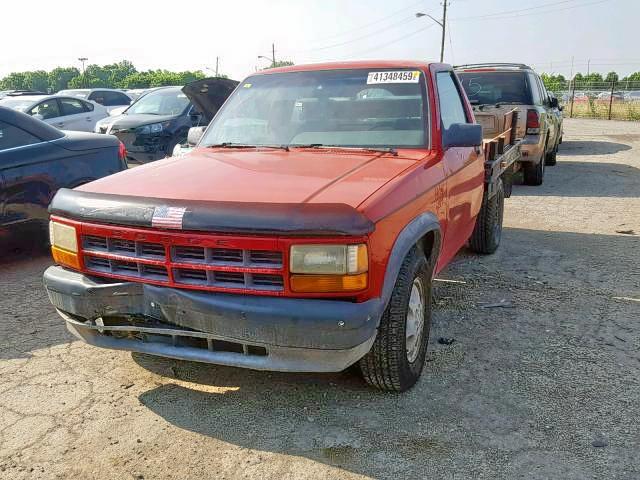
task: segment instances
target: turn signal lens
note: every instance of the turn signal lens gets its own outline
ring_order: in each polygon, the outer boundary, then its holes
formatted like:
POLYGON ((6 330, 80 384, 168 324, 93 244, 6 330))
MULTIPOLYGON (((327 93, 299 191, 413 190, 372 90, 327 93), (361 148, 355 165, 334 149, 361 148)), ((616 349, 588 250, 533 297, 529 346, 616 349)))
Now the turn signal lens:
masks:
POLYGON ((79 270, 81 267, 79 258, 77 254, 65 250, 55 246, 52 246, 51 249, 53 258, 56 263, 60 265, 68 266, 75 269, 79 270))
POLYGON ((363 273, 355 275, 292 275, 290 278, 290 287, 293 292, 304 293, 336 293, 362 290, 367 287, 367 273, 363 273))

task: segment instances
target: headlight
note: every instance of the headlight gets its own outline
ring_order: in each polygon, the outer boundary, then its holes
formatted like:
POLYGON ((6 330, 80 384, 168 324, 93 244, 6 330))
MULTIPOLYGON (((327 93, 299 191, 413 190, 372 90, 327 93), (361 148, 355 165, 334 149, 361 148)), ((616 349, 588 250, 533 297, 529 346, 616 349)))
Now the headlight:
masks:
POLYGON ((325 245, 296 245, 291 247, 291 254, 290 269, 291 273, 320 274, 353 274, 366 272, 368 268, 367 250, 366 245, 362 244, 358 245, 337 245, 327 244, 325 245))
POLYGON ((162 132, 164 128, 168 127, 169 122, 164 122, 162 123, 156 123, 142 126, 137 129, 137 133, 142 134, 156 134, 162 132))
POLYGON ((324 293, 363 290, 367 285, 368 257, 367 247, 363 244, 355 245, 340 245, 327 244, 323 245, 296 245, 291 247, 290 256, 290 283, 292 291, 296 292, 317 293, 324 293))
POLYGON ((53 258, 58 264, 72 267, 78 269, 80 268, 80 262, 77 254, 78 250, 76 231, 74 227, 53 221, 51 221, 49 230, 51 247, 53 258))
POLYGON ((53 221, 50 221, 50 239, 51 245, 61 248, 70 252, 76 253, 78 252, 76 230, 74 227, 53 221))

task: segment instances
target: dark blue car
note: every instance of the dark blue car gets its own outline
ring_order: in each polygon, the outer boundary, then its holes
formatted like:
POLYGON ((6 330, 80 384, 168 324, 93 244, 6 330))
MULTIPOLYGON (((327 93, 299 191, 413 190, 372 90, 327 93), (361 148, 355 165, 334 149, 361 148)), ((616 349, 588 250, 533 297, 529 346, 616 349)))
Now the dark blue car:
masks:
POLYGON ((56 191, 61 188, 71 188, 126 169, 126 152, 124 146, 115 136, 80 132, 61 131, 31 116, 0 106, 0 244, 9 239, 31 240, 36 233, 39 239, 46 228, 48 220, 47 208, 56 191))

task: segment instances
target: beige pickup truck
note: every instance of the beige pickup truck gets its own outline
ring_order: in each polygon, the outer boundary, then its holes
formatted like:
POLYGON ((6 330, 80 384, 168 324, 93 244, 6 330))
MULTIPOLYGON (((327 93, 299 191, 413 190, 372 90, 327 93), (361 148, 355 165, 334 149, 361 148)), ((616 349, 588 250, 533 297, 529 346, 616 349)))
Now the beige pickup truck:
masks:
POLYGON ((561 140, 562 132, 552 109, 559 107, 557 99, 549 96, 539 76, 529 67, 523 64, 501 63, 488 63, 456 66, 455 70, 472 105, 476 121, 483 126, 483 137, 489 140, 505 130, 505 114, 515 109, 519 112, 516 130, 517 137, 522 139, 522 161, 514 168, 523 170, 524 182, 529 185, 541 185, 544 177, 545 166, 555 165, 558 146, 561 140))

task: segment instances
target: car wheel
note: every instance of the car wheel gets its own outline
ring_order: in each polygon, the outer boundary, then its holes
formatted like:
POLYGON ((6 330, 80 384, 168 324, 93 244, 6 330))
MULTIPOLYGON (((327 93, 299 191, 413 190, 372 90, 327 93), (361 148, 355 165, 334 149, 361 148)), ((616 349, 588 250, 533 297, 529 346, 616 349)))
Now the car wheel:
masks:
POLYGON ((470 239, 470 246, 471 250, 477 253, 488 254, 494 253, 497 249, 500 243, 502 230, 504 211, 504 199, 505 197, 502 179, 499 179, 496 188, 496 192, 491 198, 487 198, 486 191, 484 196, 482 206, 477 218, 475 227, 470 239))
POLYGON ((548 166, 555 166, 557 162, 557 154, 558 148, 557 144, 556 144, 551 152, 548 152, 545 157, 545 165, 548 166))
POLYGON ((376 339, 371 349, 359 362, 360 371, 368 384, 381 390, 398 392, 407 390, 415 384, 421 375, 424 366, 431 323, 431 275, 427 260, 423 252, 414 246, 404 259, 388 305, 380 321, 376 339))
POLYGON ((537 186, 542 185, 544 176, 546 152, 547 145, 545 142, 545 146, 542 155, 540 159, 537 163, 528 163, 524 165, 523 173, 524 181, 525 185, 537 186))

